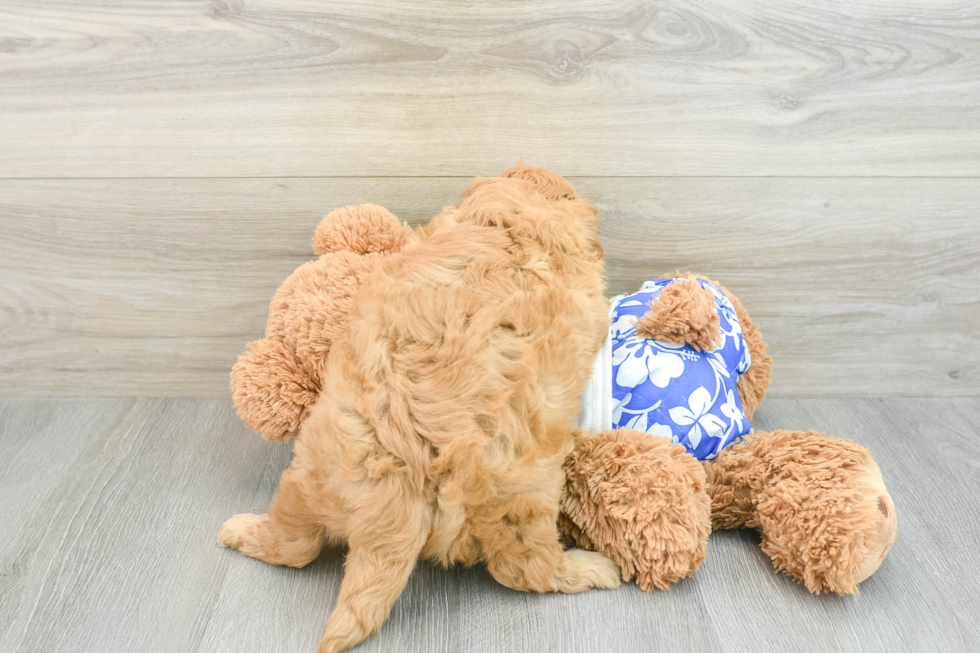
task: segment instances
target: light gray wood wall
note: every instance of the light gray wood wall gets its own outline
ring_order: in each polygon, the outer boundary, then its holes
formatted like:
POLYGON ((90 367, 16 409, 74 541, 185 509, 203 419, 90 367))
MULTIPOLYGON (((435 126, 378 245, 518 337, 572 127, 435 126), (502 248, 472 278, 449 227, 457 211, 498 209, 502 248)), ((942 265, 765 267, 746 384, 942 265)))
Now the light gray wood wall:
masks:
POLYGON ((461 0, 325 2, 318 0, 129 0, 3 0, 2 68, 4 137, 0 146, 0 177, 477 175, 506 167, 518 156, 570 175, 976 175, 980 169, 980 10, 975 2, 867 0, 743 2, 739 0, 469 2, 461 0))
POLYGON ((497 173, 518 159, 566 174, 601 210, 612 292, 675 269, 700 271, 725 283, 746 305, 773 347, 775 395, 977 395, 980 387, 980 8, 978 2, 736 2, 331 2, 215 0, 211 2, 0 0, 0 395, 227 396, 227 371, 248 340, 261 336, 269 299, 280 281, 310 256, 309 239, 319 218, 337 205, 373 201, 418 224, 457 199, 472 175, 497 173))

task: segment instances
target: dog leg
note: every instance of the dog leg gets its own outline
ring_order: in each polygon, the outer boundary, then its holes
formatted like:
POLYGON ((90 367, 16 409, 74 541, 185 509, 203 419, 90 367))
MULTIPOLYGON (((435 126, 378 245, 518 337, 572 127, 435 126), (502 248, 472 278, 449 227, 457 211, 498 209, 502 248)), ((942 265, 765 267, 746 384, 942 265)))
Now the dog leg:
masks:
POLYGON ((349 538, 350 549, 345 562, 345 572, 338 598, 318 649, 318 653, 337 653, 351 648, 379 630, 405 587, 428 535, 428 524, 422 502, 407 505, 399 500, 390 501, 378 500, 364 500, 363 506, 372 506, 369 512, 360 511, 350 523, 349 538))
POLYGON ((492 576, 503 585, 520 591, 577 593, 591 588, 617 588, 621 581, 621 573, 616 563, 600 553, 576 549, 562 551, 556 523, 557 511, 528 506, 527 501, 515 502, 510 511, 482 537, 488 568, 492 576))
POLYGON ((238 550, 244 554, 271 564, 302 568, 317 557, 326 537, 326 530, 315 513, 311 508, 306 488, 309 475, 308 471, 290 468, 283 473, 278 491, 266 515, 239 514, 226 521, 219 531, 218 542, 224 546, 238 550))

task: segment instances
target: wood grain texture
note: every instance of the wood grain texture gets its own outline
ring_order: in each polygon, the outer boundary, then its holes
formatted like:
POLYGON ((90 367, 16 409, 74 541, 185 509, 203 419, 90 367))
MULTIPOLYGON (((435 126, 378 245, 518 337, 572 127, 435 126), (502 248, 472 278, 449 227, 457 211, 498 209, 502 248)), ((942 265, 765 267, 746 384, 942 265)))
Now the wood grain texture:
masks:
POLYGON ((364 0, 356 3, 260 0, 137 1, 0 0, 0 178, 73 177, 476 175, 511 164, 520 154, 537 164, 579 175, 980 175, 980 6, 974 1, 893 0, 743 3, 736 0, 495 3, 442 0, 427 2, 364 0))
MULTIPOLYGON (((186 180, 0 180, 0 396, 228 396, 228 371, 248 341, 263 335, 269 302, 278 284, 311 255, 311 235, 321 216, 336 206, 373 201, 417 225, 459 198, 467 179, 186 180)), ((968 179, 573 179, 581 193, 600 207, 611 294, 635 290, 643 280, 676 270, 692 270, 721 281, 741 299, 763 331, 775 360, 772 395, 977 395, 980 386, 980 184, 968 179)))
MULTIPOLYGON (((0 400, 0 652, 64 651, 69 653, 313 651, 339 589, 344 551, 331 549, 300 571, 270 566, 218 547, 213 538, 221 522, 236 511, 264 510, 291 455, 287 445, 266 443, 241 425, 227 400, 170 399, 70 400, 0 400)), ((980 511, 976 469, 980 468, 980 402, 976 399, 772 399, 762 404, 754 424, 759 428, 814 428, 850 438, 873 450, 897 506, 899 540, 880 570, 863 585, 860 597, 815 596, 774 571, 750 530, 713 533, 706 562, 697 573, 668 592, 644 593, 632 584, 615 591, 591 591, 576 595, 534 595, 515 592, 496 584, 483 567, 446 569, 421 564, 379 635, 358 648, 357 652, 565 652, 678 650, 747 651, 973 651, 980 645, 975 620, 980 573, 974 563, 980 511)))

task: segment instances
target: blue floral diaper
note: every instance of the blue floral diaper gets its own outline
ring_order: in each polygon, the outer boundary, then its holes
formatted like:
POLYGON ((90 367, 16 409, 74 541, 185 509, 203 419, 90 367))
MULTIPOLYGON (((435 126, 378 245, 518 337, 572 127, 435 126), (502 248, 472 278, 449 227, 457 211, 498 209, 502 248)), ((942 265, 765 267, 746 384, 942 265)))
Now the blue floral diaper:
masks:
POLYGON ((595 408, 590 418, 583 406, 584 427, 605 430, 609 428, 628 428, 671 439, 682 444, 699 460, 711 459, 737 438, 750 432, 750 424, 744 414, 736 383, 739 376, 749 368, 751 359, 734 307, 721 290, 703 279, 697 280, 700 285, 712 292, 719 317, 722 342, 713 352, 699 352, 689 345, 674 345, 637 336, 635 323, 649 310, 648 306, 668 284, 685 279, 664 279, 645 282, 639 292, 612 298, 611 303, 611 324, 605 362, 599 362, 603 354, 597 357, 597 365, 608 378, 605 383, 596 380, 596 371, 587 394, 597 388, 604 401, 594 403, 611 407, 611 425, 598 424, 596 415, 605 414, 598 422, 608 421, 608 409, 595 408), (611 384, 611 403, 606 399, 611 384), (603 429, 588 424, 589 419, 603 429), (611 376, 607 371, 611 362, 611 376))

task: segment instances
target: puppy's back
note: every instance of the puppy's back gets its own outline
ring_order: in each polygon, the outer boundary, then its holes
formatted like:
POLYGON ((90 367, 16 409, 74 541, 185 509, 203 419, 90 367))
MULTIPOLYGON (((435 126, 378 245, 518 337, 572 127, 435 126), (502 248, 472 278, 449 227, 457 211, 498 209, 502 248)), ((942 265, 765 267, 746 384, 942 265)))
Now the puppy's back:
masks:
POLYGON ((608 324, 601 250, 597 241, 595 210, 577 196, 552 199, 540 193, 533 181, 517 178, 476 179, 460 207, 445 211, 412 241, 365 280, 355 300, 349 338, 334 346, 325 380, 322 399, 335 405, 335 436, 357 444, 356 460, 383 458, 409 477, 420 490, 451 470, 467 469, 473 495, 493 493, 492 485, 516 465, 545 457, 564 456, 570 446, 570 427, 595 354, 608 324))

